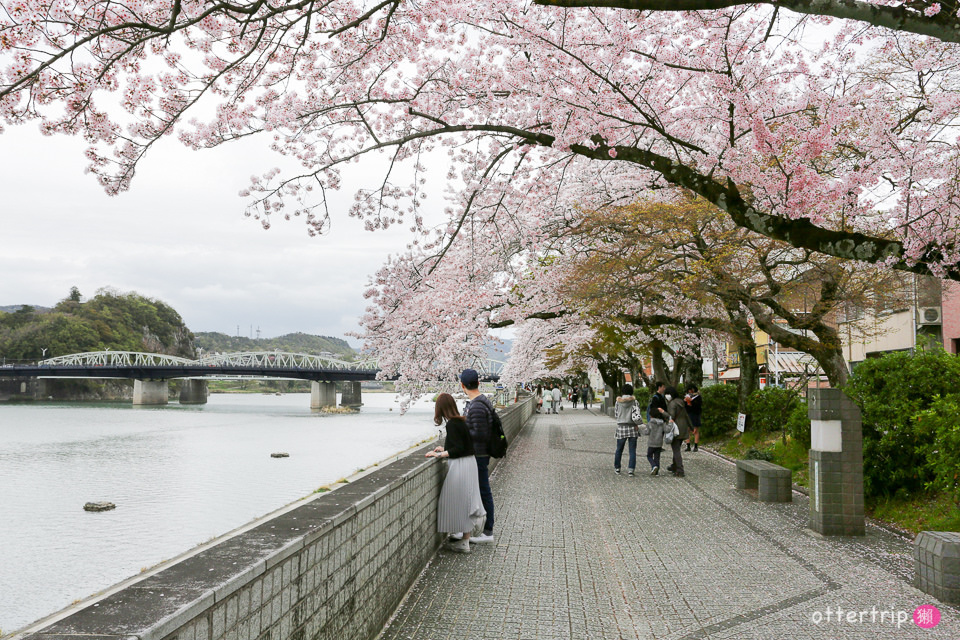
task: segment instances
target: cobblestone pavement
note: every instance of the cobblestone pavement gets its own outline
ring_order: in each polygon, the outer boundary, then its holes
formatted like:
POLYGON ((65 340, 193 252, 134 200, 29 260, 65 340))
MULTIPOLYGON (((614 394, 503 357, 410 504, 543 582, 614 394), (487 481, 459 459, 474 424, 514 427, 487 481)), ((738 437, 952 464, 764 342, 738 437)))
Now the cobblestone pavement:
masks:
POLYGON ((824 538, 806 528, 808 499, 795 493, 793 504, 762 503, 735 488, 735 466, 707 452, 685 453, 686 478, 650 477, 643 440, 638 447, 638 477, 624 474, 613 474, 614 422, 602 415, 569 408, 558 415, 535 415, 492 476, 496 510, 495 545, 475 545, 470 556, 440 551, 402 604, 381 640, 420 639, 629 639, 960 638, 960 613, 912 587, 912 543, 870 524, 865 538, 824 538), (913 624, 913 612, 921 604, 937 604, 943 616, 939 626, 926 631, 913 624), (836 608, 841 608, 843 621, 837 622, 836 608))

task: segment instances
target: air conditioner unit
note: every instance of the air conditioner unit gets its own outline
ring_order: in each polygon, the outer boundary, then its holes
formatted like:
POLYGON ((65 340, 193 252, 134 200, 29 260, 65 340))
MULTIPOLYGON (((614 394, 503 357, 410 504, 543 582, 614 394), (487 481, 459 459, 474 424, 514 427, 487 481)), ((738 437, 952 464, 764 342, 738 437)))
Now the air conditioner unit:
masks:
POLYGON ((918 324, 923 325, 937 325, 942 324, 942 311, 941 307, 918 307, 917 312, 918 320, 918 324))

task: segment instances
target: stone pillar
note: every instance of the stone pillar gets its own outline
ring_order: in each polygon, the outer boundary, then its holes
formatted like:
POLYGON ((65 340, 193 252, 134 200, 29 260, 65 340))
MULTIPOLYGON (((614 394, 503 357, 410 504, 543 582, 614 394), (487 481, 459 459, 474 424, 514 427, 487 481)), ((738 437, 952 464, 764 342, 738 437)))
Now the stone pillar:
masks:
POLYGON ((181 381, 180 394, 179 400, 180 404, 207 404, 208 384, 206 380, 196 379, 186 379, 181 381))
POLYGON ((811 448, 809 454, 810 510, 810 527, 823 535, 865 535, 863 484, 862 425, 859 408, 840 389, 808 389, 808 415, 811 420, 811 448))
POLYGON ((960 533, 953 532, 921 531, 914 542, 914 554, 916 577, 915 585, 922 591, 935 597, 945 603, 960 604, 960 533))
POLYGON ((360 407, 362 405, 361 396, 361 382, 345 381, 342 384, 341 406, 356 408, 360 407))
POLYGON ((336 383, 323 381, 311 381, 311 410, 319 410, 336 407, 336 383))
POLYGON ((135 406, 140 405, 165 405, 168 401, 168 382, 165 380, 142 380, 136 379, 134 383, 133 403, 135 406))

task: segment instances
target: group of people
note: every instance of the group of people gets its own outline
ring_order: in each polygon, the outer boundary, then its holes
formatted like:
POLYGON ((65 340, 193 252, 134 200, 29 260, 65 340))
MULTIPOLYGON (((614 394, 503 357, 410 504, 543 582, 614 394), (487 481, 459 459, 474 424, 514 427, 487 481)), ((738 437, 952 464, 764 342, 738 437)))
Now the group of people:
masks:
POLYGON ((666 469, 674 475, 681 478, 685 475, 681 450, 687 440, 687 451, 690 451, 690 440, 694 445, 694 451, 698 450, 702 408, 702 399, 695 383, 687 385, 685 396, 681 398, 675 388, 666 386, 663 382, 657 381, 647 409, 645 423, 630 383, 623 385, 615 406, 616 434, 617 445, 614 458, 614 472, 620 475, 623 450, 626 444, 629 452, 628 473, 631 477, 635 475, 637 442, 642 428, 647 438, 647 458, 651 468, 650 475, 659 476, 661 454, 667 441, 672 451, 672 462, 666 469))
MULTIPOLYGON (((546 403, 546 413, 550 413, 557 414, 562 408, 562 401, 564 394, 559 384, 552 384, 545 390, 542 385, 538 385, 535 392, 536 402, 536 412, 541 413, 546 403)), ((567 397, 571 401, 573 409, 576 409, 578 402, 582 401, 583 408, 586 409, 593 404, 593 392, 589 385, 585 385, 581 387, 575 386, 569 393, 567 397)))
MULTIPOLYGON (((479 375, 474 369, 465 369, 460 376, 460 384, 468 400, 461 415, 453 395, 442 393, 436 399, 434 423, 445 426, 446 435, 444 444, 425 454, 429 457, 449 459, 449 468, 442 487, 438 505, 438 531, 451 534, 446 543, 448 549, 462 553, 471 553, 471 544, 493 543, 494 505, 489 479, 489 443, 495 409, 491 401, 479 391, 479 375), (482 524, 482 533, 476 536, 472 532, 482 524)), ((681 450, 684 440, 690 439, 697 451, 702 403, 696 384, 689 384, 682 399, 674 388, 657 381, 656 389, 647 408, 645 424, 630 383, 623 386, 615 408, 617 446, 614 461, 615 473, 620 474, 624 446, 629 445, 628 475, 635 476, 637 442, 642 427, 648 439, 647 456, 653 477, 659 475, 661 454, 668 433, 675 433, 670 443, 674 461, 666 468, 676 476, 684 477, 684 470, 681 450)), ((559 385, 554 384, 546 393, 539 385, 536 392, 538 413, 544 398, 549 398, 551 405, 547 412, 556 413, 562 394, 559 385)), ((586 409, 589 386, 580 390, 586 409)))
POLYGON ((479 375, 474 369, 465 369, 460 376, 460 384, 468 400, 461 415, 452 394, 441 393, 436 399, 434 421, 436 425, 445 425, 446 434, 444 445, 426 453, 427 457, 449 458, 448 472, 443 484, 438 504, 438 531, 451 534, 446 544, 448 549, 462 553, 471 553, 471 544, 493 543, 494 505, 489 479, 489 457, 488 447, 495 409, 491 401, 479 391, 479 375), (472 531, 483 523, 482 534, 473 536, 472 531))

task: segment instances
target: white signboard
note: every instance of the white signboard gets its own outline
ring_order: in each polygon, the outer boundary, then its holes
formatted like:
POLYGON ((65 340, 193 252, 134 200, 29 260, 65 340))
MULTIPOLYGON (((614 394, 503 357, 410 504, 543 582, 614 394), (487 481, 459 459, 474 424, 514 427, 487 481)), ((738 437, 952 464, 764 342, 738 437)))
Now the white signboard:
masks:
POLYGON ((740 413, 738 415, 737 426, 737 430, 742 433, 745 431, 745 426, 746 414, 740 413))

